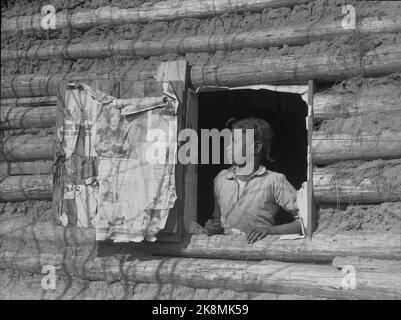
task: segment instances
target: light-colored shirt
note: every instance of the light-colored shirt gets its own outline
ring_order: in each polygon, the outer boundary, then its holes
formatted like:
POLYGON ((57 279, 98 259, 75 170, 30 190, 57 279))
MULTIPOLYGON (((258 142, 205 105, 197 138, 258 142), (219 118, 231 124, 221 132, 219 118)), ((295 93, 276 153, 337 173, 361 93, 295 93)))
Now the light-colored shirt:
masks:
POLYGON ((238 177, 237 180, 239 188, 239 196, 241 195, 245 187, 246 183, 246 181, 240 180, 238 177))
POLYGON ((267 170, 262 164, 253 174, 244 181, 243 191, 241 192, 239 183, 236 175, 237 167, 235 166, 220 172, 216 177, 214 181, 215 207, 213 215, 215 219, 221 219, 222 225, 225 230, 238 229, 243 232, 247 233, 258 227, 271 226, 275 226, 275 217, 278 212, 280 207, 292 214, 295 219, 299 219, 297 201, 297 193, 294 187, 291 185, 283 174, 267 170))

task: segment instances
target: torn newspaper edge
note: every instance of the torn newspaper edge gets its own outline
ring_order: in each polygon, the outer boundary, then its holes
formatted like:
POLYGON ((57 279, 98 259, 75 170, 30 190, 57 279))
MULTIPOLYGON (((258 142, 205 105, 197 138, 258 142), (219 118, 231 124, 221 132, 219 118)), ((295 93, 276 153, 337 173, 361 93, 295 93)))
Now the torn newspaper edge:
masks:
POLYGON ((176 96, 173 88, 169 82, 163 82, 163 95, 160 97, 146 97, 142 98, 122 99, 116 99, 114 102, 122 108, 122 115, 132 115, 143 112, 152 110, 158 108, 166 108, 166 111, 170 111, 172 114, 176 114, 178 109, 179 102, 176 96))

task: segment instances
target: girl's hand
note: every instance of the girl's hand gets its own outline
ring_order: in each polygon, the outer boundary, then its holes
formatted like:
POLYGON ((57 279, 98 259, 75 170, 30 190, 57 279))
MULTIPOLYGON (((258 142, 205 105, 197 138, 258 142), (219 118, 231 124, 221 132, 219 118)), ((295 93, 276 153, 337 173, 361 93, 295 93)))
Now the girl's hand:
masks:
POLYGON ((216 220, 209 219, 206 223, 204 229, 203 229, 205 233, 209 236, 211 236, 215 234, 220 234, 224 233, 224 229, 222 228, 221 223, 220 221, 216 220))
POLYGON ((267 227, 259 227, 254 229, 250 232, 247 235, 247 237, 248 243, 252 244, 255 242, 264 238, 268 235, 272 235, 274 234, 274 230, 273 227, 265 226, 267 227))

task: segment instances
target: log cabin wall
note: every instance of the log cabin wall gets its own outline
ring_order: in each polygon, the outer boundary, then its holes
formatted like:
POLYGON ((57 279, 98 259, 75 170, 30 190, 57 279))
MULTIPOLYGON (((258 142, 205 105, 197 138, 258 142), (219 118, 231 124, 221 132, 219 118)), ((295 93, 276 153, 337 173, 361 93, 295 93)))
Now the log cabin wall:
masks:
POLYGON ((315 97, 314 105, 315 123, 312 148, 314 165, 314 194, 320 205, 319 230, 323 232, 330 231, 334 226, 339 231, 356 229, 370 231, 400 231, 401 207, 401 135, 400 131, 401 115, 401 74, 394 73, 388 76, 375 78, 355 78, 346 80, 327 88, 322 87, 315 97))
MULTIPOLYGON (((148 79, 154 77, 157 64, 162 61, 186 59, 192 67, 190 73, 191 84, 194 88, 204 85, 237 86, 259 84, 306 84, 309 79, 316 80, 316 93, 314 97, 314 130, 312 147, 314 167, 314 194, 321 207, 316 238, 328 248, 328 252, 314 244, 304 252, 292 255, 300 246, 283 244, 277 239, 277 251, 270 255, 231 240, 195 237, 188 240, 187 246, 146 247, 143 254, 165 255, 170 251, 175 257, 225 259, 221 262, 245 271, 249 267, 229 261, 270 259, 292 263, 317 261, 326 263, 325 268, 311 271, 334 280, 338 278, 330 264, 335 256, 357 255, 382 261, 401 258, 397 235, 401 228, 401 3, 395 2, 301 0, 202 1, 114 1, 17 1, 2 6, 1 103, 0 205, 2 219, 13 217, 22 218, 16 222, 3 222, 0 267, 3 279, 15 278, 9 271, 11 265, 24 277, 29 277, 25 272, 41 273, 30 259, 34 252, 47 261, 49 254, 59 250, 81 250, 92 253, 94 244, 82 247, 82 243, 93 241, 93 234, 86 235, 78 245, 79 236, 67 244, 59 239, 67 230, 51 229, 47 223, 51 222, 52 174, 55 115, 55 88, 60 79, 90 77, 108 79, 148 79), (53 4, 58 15, 55 30, 41 30, 39 12, 44 4, 53 4), (27 228, 32 220, 40 222, 38 233, 44 233, 39 252, 30 245, 28 233, 18 233, 19 228, 27 228), (355 30, 341 28, 343 5, 351 3, 355 8, 358 23, 355 30), (201 249, 225 246, 233 249, 206 253, 201 249), (352 236, 346 232, 355 232, 363 238, 354 243, 352 236), (344 232, 344 238, 334 239, 331 235, 344 232), (15 255, 16 246, 23 246, 24 252, 15 255), (329 247, 337 241, 346 249, 329 247), (371 231, 373 235, 363 236, 365 231, 371 231)), ((384 284, 372 283, 369 274, 365 275, 364 287, 356 293, 330 293, 332 283, 295 287, 280 284, 273 289, 266 283, 258 286, 253 283, 225 286, 224 267, 217 263, 213 270, 220 274, 221 282, 196 281, 181 283, 152 277, 152 270, 142 281, 149 291, 148 298, 169 298, 182 296, 218 298, 227 297, 264 298, 342 298, 399 297, 397 279, 383 273, 384 284), (156 280, 164 289, 157 290, 149 289, 156 280)), ((96 296, 96 288, 111 288, 95 273, 86 292, 79 278, 66 295, 62 296, 63 288, 58 289, 62 298, 74 297, 74 290, 83 292, 82 297, 110 298, 106 291, 96 296)), ((139 298, 147 295, 139 288, 129 296, 118 286, 116 297, 139 298)), ((20 294, 22 284, 16 282, 14 296, 20 294)), ((33 288, 27 288, 26 296, 36 296, 33 288)), ((43 297, 54 298, 56 294, 45 293, 43 297)), ((282 265, 269 265, 273 271, 282 265)))

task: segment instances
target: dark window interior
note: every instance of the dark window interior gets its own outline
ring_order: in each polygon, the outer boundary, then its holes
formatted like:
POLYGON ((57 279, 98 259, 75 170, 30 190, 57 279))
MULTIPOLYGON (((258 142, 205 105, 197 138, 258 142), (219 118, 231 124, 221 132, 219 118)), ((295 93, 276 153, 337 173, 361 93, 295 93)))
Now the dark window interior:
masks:
MULTIPOLYGON (((239 118, 254 116, 265 119, 270 123, 275 135, 270 156, 274 160, 264 164, 268 169, 285 174, 287 178, 297 190, 307 178, 307 134, 305 117, 307 116, 307 105, 298 94, 288 93, 282 93, 266 90, 258 90, 243 89, 239 90, 231 90, 199 93, 199 105, 198 126, 199 130, 216 128, 220 130, 224 128, 226 121, 232 117, 239 118)), ((204 165, 198 164, 198 224, 203 225, 212 215, 214 202, 213 197, 213 181, 218 172, 231 166, 222 164, 216 165, 210 164, 204 165)), ((276 218, 276 224, 282 224, 292 221, 291 216, 282 209, 276 218)), ((221 140, 221 160, 224 152, 223 140, 221 140)))

